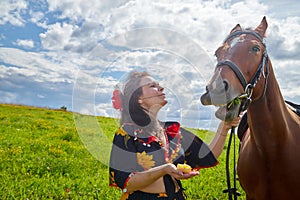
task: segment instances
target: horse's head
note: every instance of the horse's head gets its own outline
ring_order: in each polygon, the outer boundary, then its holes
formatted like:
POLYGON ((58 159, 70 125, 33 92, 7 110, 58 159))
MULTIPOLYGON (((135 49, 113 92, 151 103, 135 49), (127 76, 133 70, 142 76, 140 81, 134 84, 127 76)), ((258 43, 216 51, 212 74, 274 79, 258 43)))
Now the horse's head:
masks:
POLYGON ((268 73, 268 59, 265 45, 263 40, 267 27, 267 22, 265 16, 258 27, 253 30, 248 29, 244 30, 239 24, 232 29, 229 35, 224 41, 222 45, 216 50, 215 54, 217 59, 217 63, 214 74, 206 87, 206 93, 201 96, 201 101, 203 105, 214 105, 220 107, 216 112, 216 117, 222 120, 229 121, 233 120, 241 111, 246 109, 252 99, 255 100, 259 98, 263 94, 266 82, 260 80, 262 74, 265 78, 268 73), (257 85, 254 91, 253 89, 257 85))

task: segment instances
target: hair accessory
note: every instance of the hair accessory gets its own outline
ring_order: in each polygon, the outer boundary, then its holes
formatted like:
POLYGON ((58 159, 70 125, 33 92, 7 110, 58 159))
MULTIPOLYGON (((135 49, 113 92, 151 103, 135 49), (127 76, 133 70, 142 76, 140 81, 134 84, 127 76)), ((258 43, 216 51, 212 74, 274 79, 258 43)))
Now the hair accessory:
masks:
POLYGON ((114 108, 118 110, 122 111, 122 95, 120 91, 120 90, 117 89, 113 91, 112 102, 114 108))
POLYGON ((173 124, 169 126, 166 128, 167 134, 171 136, 173 138, 177 136, 179 136, 180 128, 180 124, 178 123, 173 123, 173 124))

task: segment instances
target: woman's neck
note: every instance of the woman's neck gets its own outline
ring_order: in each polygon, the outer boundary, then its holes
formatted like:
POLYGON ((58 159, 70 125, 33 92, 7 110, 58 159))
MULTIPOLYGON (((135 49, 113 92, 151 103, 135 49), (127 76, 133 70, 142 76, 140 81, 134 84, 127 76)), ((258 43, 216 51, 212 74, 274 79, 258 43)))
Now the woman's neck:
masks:
POLYGON ((151 135, 158 136, 159 133, 160 137, 162 137, 160 133, 161 131, 162 133, 163 128, 157 117, 157 112, 153 112, 147 111, 147 113, 150 119, 150 122, 146 127, 142 128, 151 134, 151 135))

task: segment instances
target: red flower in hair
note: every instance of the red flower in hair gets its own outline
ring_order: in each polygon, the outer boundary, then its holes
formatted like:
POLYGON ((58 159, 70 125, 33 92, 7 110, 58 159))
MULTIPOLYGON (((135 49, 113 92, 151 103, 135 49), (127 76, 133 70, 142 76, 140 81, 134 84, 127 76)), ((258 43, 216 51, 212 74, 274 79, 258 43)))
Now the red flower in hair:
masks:
POLYGON ((121 111, 122 109, 122 95, 120 91, 118 90, 114 90, 113 93, 112 99, 112 103, 114 108, 121 111))
POLYGON ((176 123, 173 123, 173 124, 167 127, 166 130, 167 134, 171 136, 173 138, 177 136, 179 132, 180 128, 180 124, 176 123))

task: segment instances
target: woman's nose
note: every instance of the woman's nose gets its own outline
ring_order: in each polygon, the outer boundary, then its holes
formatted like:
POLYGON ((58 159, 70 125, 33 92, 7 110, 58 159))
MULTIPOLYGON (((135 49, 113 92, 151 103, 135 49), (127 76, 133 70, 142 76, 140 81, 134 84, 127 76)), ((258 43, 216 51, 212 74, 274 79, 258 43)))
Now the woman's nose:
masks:
POLYGON ((164 89, 163 87, 159 86, 158 85, 158 90, 162 92, 164 89))

